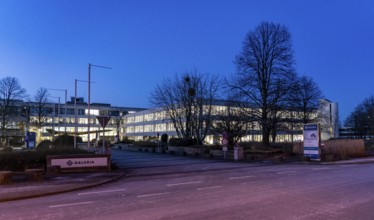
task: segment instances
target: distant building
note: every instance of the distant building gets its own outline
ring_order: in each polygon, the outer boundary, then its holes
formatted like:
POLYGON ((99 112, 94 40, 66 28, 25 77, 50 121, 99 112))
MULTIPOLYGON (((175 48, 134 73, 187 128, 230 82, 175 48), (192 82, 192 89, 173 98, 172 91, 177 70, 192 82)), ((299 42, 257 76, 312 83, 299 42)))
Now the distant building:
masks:
POLYGON ((338 138, 339 136, 339 118, 338 107, 338 103, 334 102, 329 101, 331 100, 325 99, 321 99, 319 103, 319 111, 318 109, 319 117, 318 122, 320 123, 321 129, 321 139, 323 140, 327 140, 333 138, 338 138))
MULTIPOLYGON (((37 107, 37 103, 31 102, 17 101, 9 118, 9 122, 6 127, 6 136, 11 145, 20 145, 25 142, 25 131, 32 131, 37 133, 37 140, 52 140, 53 137, 66 132, 73 136, 77 130, 77 135, 81 137, 85 143, 88 139, 88 123, 90 123, 90 141, 96 139, 100 139, 105 135, 105 139, 111 141, 120 140, 124 137, 134 140, 155 140, 160 136, 165 133, 172 137, 177 136, 173 123, 164 110, 160 108, 152 109, 124 107, 114 107, 109 104, 101 103, 91 103, 90 108, 90 122, 88 122, 88 106, 83 98, 77 98, 76 107, 73 98, 67 102, 65 108, 65 103, 43 103, 43 112, 45 121, 40 129, 35 124, 39 111, 37 107), (107 116, 111 118, 104 131, 95 116, 107 116), (77 118, 75 121, 75 111, 77 118)), ((325 99, 320 100, 320 107, 311 113, 314 121, 321 124, 322 140, 339 137, 338 104, 325 99)), ((302 125, 300 121, 302 113, 295 110, 291 110, 282 117, 288 117, 292 123, 284 123, 277 129, 276 142, 286 142, 303 141, 303 136, 302 125)), ((258 122, 248 122, 248 133, 240 140, 245 141, 262 141, 261 127, 258 122)), ((216 119, 219 114, 230 106, 221 100, 216 102, 213 106, 216 119)), ((220 138, 210 132, 204 142, 211 144, 220 143, 220 138)))
POLYGON ((18 101, 13 107, 14 111, 6 128, 6 136, 14 143, 21 143, 24 141, 25 131, 32 131, 38 134, 37 140, 52 140, 53 135, 57 135, 66 132, 72 135, 77 131, 78 136, 80 136, 85 143, 88 137, 88 123, 90 123, 90 140, 101 138, 105 132, 105 139, 113 141, 116 139, 117 133, 117 126, 119 129, 119 137, 123 131, 123 116, 130 113, 145 110, 145 108, 119 107, 114 107, 109 104, 101 103, 91 103, 90 108, 90 122, 88 122, 88 105, 83 98, 77 98, 76 107, 76 112, 75 107, 74 99, 72 96, 71 101, 66 102, 66 113, 65 110, 65 103, 43 103, 43 110, 42 108, 44 122, 42 127, 38 128, 33 122, 37 121, 38 116, 40 111, 37 106, 38 103, 18 101), (95 116, 107 116, 111 118, 104 132, 95 116), (75 120, 75 111, 77 114, 77 120, 75 120))
MULTIPOLYGON (((150 109, 126 115, 124 125, 124 131, 123 135, 130 139, 138 141, 149 140, 155 140, 157 136, 165 133, 172 137, 176 137, 177 135, 173 124, 170 118, 168 118, 167 113, 161 108, 154 109, 150 109)), ((338 105, 325 99, 320 101, 320 107, 311 113, 313 122, 321 124, 322 138, 324 140, 338 137, 338 105)), ((277 131, 276 142, 286 142, 303 141, 303 135, 302 124, 300 123, 303 113, 295 110, 291 110, 286 114, 293 123, 284 123, 277 131)), ((256 122, 249 122, 248 125, 249 129, 248 134, 241 139, 243 141, 261 141, 262 139, 261 126, 256 122)), ((205 140, 206 143, 212 144, 219 143, 220 138, 211 133, 205 140)), ((213 108, 217 110, 212 112, 219 112, 219 109, 223 109, 228 108, 221 102, 216 102, 213 107, 213 108)))

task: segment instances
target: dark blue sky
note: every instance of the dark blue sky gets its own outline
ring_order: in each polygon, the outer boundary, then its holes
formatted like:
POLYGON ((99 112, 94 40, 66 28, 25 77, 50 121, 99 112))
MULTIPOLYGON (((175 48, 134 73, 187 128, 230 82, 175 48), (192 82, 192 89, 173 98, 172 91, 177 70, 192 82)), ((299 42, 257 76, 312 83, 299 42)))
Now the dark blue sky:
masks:
MULTIPOLYGON (((149 96, 156 84, 166 77, 173 77, 175 73, 185 72, 194 68, 201 72, 228 76, 237 70, 233 62, 235 56, 240 52, 245 35, 262 21, 281 23, 289 27, 293 40, 293 46, 297 70, 299 74, 309 75, 317 82, 326 98, 339 103, 342 121, 364 98, 374 94, 374 55, 374 1, 368 0, 315 0, 311 1, 249 0, 74 0, 1 0, 0 5, 0 77, 15 76, 32 96, 39 87, 67 89, 69 96, 74 96, 74 79, 87 80, 88 63, 112 67, 112 70, 92 68, 92 80, 96 82, 92 87, 92 101, 110 103, 115 106, 149 107, 149 96)), ((87 83, 79 83, 78 95, 87 99, 87 83)), ((51 91, 52 95, 64 97, 62 92, 51 91)))

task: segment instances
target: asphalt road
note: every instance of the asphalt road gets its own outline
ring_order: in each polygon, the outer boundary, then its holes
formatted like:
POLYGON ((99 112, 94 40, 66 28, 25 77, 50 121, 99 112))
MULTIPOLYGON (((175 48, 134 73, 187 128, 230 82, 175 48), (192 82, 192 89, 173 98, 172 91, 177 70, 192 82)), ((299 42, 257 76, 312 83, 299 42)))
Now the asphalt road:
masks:
POLYGON ((374 164, 340 165, 280 164, 228 162, 148 153, 121 151, 113 151, 113 158, 119 166, 126 170, 127 175, 120 180, 94 188, 40 198, 0 203, 0 219, 151 219, 306 219, 374 219, 374 164))

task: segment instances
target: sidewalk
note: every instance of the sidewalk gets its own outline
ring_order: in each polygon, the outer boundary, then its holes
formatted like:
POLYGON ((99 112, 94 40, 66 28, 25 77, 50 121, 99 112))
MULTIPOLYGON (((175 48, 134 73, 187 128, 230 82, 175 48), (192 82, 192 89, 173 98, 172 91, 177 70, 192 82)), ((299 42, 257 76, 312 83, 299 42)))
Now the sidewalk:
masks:
POLYGON ((366 156, 368 157, 363 157, 350 159, 337 161, 325 162, 320 162, 321 165, 342 165, 357 164, 361 164, 374 163, 374 156, 366 156))
POLYGON ((37 181, 15 180, 9 184, 0 185, 0 202, 31 198, 44 196, 76 190, 95 186, 119 179, 126 174, 122 171, 113 171, 111 172, 99 172, 79 173, 75 173, 61 174, 57 176, 51 177, 46 176, 43 181, 37 181))

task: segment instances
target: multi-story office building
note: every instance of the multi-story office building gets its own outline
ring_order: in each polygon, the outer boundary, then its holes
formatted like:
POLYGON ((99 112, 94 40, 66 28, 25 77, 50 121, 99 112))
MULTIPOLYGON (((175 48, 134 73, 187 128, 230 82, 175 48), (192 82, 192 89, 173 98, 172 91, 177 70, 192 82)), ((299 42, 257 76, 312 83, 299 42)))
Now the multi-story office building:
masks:
MULTIPOLYGON (((58 103, 43 103, 42 109, 43 113, 43 122, 41 126, 37 126, 38 116, 40 111, 36 103, 30 102, 17 101, 13 108, 13 113, 9 118, 6 128, 6 136, 10 142, 23 143, 26 131, 34 131, 37 135, 37 141, 46 140, 52 140, 54 135, 66 132, 73 135, 77 133, 85 143, 88 139, 88 127, 90 127, 90 141, 101 138, 105 135, 105 139, 113 141, 116 140, 117 132, 119 141, 124 137, 134 140, 154 140, 160 135, 165 133, 172 137, 177 136, 173 123, 165 111, 161 108, 152 109, 121 107, 114 107, 109 104, 95 103, 91 103, 90 108, 90 122, 88 122, 88 104, 81 98, 77 98, 76 106, 72 97, 70 102, 60 104, 58 103), (110 120, 104 131, 97 118, 97 116, 101 116, 110 117, 110 120)), ((320 101, 320 107, 311 113, 314 122, 320 123, 322 140, 338 137, 339 120, 338 119, 338 105, 328 100, 324 99, 320 101)), ((277 131, 276 142, 282 142, 303 141, 302 123, 299 123, 302 114, 297 111, 288 111, 283 117, 292 118, 295 123, 282 125, 277 131)), ((261 127, 258 122, 248 122, 247 136, 242 137, 242 141, 262 141, 261 127)), ((230 107, 218 101, 213 107, 213 123, 216 123, 215 118, 230 107)), ((219 138, 210 132, 204 141, 211 144, 219 143, 219 138)))
POLYGON ((321 138, 322 140, 326 140, 332 138, 338 138, 339 136, 339 122, 338 107, 338 103, 336 103, 326 99, 321 99, 319 103, 320 108, 319 109, 319 121, 321 125, 321 138))
MULTIPOLYGON (((172 120, 168 117, 166 112, 161 108, 154 109, 150 109, 129 114, 124 117, 124 131, 123 135, 133 140, 153 140, 157 138, 157 136, 165 133, 172 137, 176 137, 177 135, 172 120)), ((311 114, 314 123, 320 123, 322 132, 322 140, 326 140, 330 138, 336 138, 339 134, 335 132, 335 128, 338 128, 338 115, 337 104, 324 99, 321 100, 319 109, 315 109, 311 114)), ((301 123, 302 112, 291 110, 283 114, 283 116, 291 120, 283 120, 285 121, 291 121, 291 123, 283 123, 277 131, 276 142, 286 142, 303 141, 303 124, 301 123)), ((247 125, 247 135, 241 138, 242 141, 261 141, 262 137, 261 128, 258 122, 251 121, 247 125)), ((226 105, 222 105, 222 102, 217 102, 213 107, 213 114, 218 114, 223 112, 229 107, 226 105)), ((211 133, 206 137, 205 142, 211 144, 219 143, 219 137, 211 133)), ((214 118, 218 117, 213 117, 213 122, 215 124, 214 118)))
POLYGON ((105 139, 114 141, 119 133, 119 140, 123 131, 123 120, 124 115, 134 113, 138 111, 145 110, 144 108, 118 107, 114 107, 109 104, 97 103, 91 103, 90 108, 90 121, 88 121, 88 105, 83 98, 77 98, 76 104, 73 97, 71 101, 66 103, 44 103, 40 104, 32 102, 17 101, 13 107, 13 112, 8 121, 6 128, 6 136, 8 140, 19 143, 24 142, 25 131, 29 131, 36 132, 38 141, 45 140, 52 140, 54 135, 60 134, 66 132, 73 135, 77 133, 85 143, 88 139, 88 127, 90 127, 90 140, 96 139, 105 136, 105 139), (104 116, 110 119, 104 131, 96 116, 104 116))

